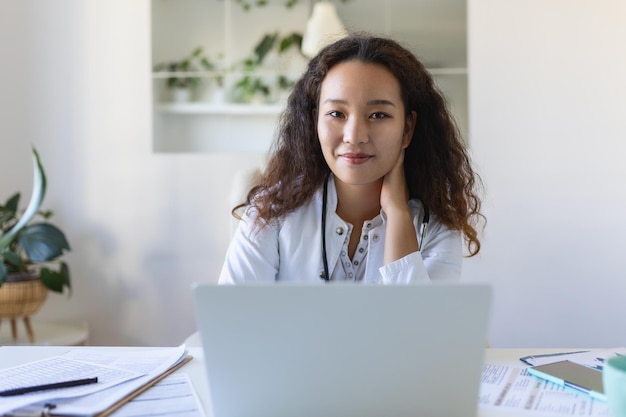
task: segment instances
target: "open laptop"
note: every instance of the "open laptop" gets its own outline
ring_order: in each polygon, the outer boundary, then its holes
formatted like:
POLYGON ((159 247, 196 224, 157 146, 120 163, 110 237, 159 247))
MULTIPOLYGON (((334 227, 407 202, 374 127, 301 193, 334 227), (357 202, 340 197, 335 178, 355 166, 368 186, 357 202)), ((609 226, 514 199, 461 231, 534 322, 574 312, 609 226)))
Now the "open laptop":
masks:
POLYGON ((379 417, 383 416, 472 417, 477 411, 480 376, 484 355, 491 301, 491 289, 487 284, 431 283, 393 286, 331 283, 324 285, 277 283, 217 286, 213 284, 199 284, 193 289, 197 323, 202 339, 214 417, 379 417))

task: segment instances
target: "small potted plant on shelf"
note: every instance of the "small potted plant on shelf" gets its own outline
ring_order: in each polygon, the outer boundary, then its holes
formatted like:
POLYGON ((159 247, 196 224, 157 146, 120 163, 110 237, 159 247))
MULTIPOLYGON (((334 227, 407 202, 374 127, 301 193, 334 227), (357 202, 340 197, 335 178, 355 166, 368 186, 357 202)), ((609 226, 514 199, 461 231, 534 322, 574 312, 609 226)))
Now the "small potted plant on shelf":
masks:
POLYGON ((31 199, 25 210, 19 211, 20 193, 14 193, 0 208, 0 319, 10 319, 14 338, 16 338, 16 319, 23 318, 30 341, 34 343, 34 336, 30 324, 29 317, 40 309, 47 297, 48 289, 62 294, 65 288, 71 291, 69 268, 61 258, 70 247, 64 233, 58 228, 47 221, 52 215, 52 211, 41 211, 40 206, 46 192, 46 177, 37 151, 33 149, 34 178, 31 199), (30 221, 39 216, 44 221, 30 221))
POLYGON ((270 95, 270 88, 261 77, 257 77, 250 75, 245 75, 234 85, 233 93, 234 101, 240 103, 265 103, 270 95))
MULTIPOLYGON (((236 102, 266 102, 272 99, 272 83, 268 80, 260 76, 267 57, 273 52, 275 52, 274 58, 279 58, 291 49, 295 49, 299 51, 302 40, 302 34, 295 32, 283 37, 280 36, 278 32, 265 34, 254 48, 252 56, 245 60, 241 64, 241 70, 244 74, 234 85, 233 95, 236 102)), ((277 78, 277 89, 289 90, 291 86, 288 77, 283 74, 279 74, 277 78)))
MULTIPOLYGON (((166 85, 171 92, 173 101, 188 101, 191 97, 192 91, 200 85, 201 79, 196 73, 199 71, 216 71, 216 66, 204 53, 202 47, 197 47, 187 56, 180 60, 157 64, 154 68, 155 71, 161 71, 169 73, 166 79, 166 85)), ((219 75, 215 77, 219 84, 223 78, 219 75)))

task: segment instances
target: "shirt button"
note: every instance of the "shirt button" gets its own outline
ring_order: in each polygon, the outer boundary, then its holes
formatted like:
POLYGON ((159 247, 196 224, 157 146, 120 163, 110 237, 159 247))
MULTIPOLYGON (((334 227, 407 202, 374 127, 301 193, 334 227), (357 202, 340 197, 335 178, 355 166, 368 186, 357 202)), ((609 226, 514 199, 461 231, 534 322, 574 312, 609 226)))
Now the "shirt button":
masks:
POLYGON ((369 227, 370 229, 372 225, 371 222, 367 222, 365 226, 365 227, 369 229, 369 227))
POLYGON ((354 265, 357 266, 359 263, 359 261, 354 261, 354 265))
POLYGON ((339 235, 343 235, 344 231, 345 230, 341 227, 339 227, 336 229, 336 233, 339 235))
POLYGON ((375 234, 373 237, 373 241, 376 242, 378 242, 380 238, 379 235, 375 234))
POLYGON ((368 235, 366 235, 364 236, 363 237, 364 240, 368 240, 368 235))
POLYGON ((346 267, 349 267, 350 265, 349 261, 348 263, 347 261, 345 264, 346 267))
POLYGON ((348 276, 351 280, 353 277, 353 273, 349 273, 348 276))
POLYGON ((342 251, 341 254, 342 256, 346 256, 346 252, 344 251, 342 251))
POLYGON ((359 253, 363 253, 364 252, 364 248, 359 248, 358 252, 359 250, 359 253))

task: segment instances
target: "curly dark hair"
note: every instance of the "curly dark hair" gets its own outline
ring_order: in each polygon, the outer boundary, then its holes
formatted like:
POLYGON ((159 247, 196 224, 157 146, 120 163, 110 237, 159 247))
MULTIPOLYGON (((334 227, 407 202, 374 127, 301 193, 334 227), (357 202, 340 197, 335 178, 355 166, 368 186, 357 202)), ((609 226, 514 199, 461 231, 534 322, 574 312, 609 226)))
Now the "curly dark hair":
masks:
POLYGON ((256 209, 259 221, 265 224, 291 212, 309 201, 327 178, 330 170, 324 158, 318 138, 316 117, 322 81, 333 66, 348 61, 357 61, 384 66, 398 79, 407 117, 414 111, 417 115, 416 124, 411 142, 405 151, 404 168, 410 198, 417 198, 449 228, 462 232, 471 257, 480 251, 480 243, 476 226, 485 217, 480 214, 481 201, 475 190, 481 185, 480 178, 474 171, 466 148, 454 119, 448 111, 444 97, 435 86, 432 77, 414 54, 393 40, 357 32, 324 48, 309 63, 305 72, 295 85, 288 99, 286 109, 281 115, 277 133, 266 169, 247 196, 246 201, 233 209, 234 216, 241 207, 252 206, 256 209))

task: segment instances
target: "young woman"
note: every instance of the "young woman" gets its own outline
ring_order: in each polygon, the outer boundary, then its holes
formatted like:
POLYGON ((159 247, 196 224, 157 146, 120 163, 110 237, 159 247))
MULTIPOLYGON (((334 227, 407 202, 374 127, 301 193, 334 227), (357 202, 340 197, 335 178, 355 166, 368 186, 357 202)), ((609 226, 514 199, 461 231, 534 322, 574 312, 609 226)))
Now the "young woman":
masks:
POLYGON ((234 215, 243 208, 242 220, 228 250, 219 283, 254 281, 358 281, 384 283, 407 283, 426 280, 460 279, 464 241, 471 257, 479 252, 480 246, 476 228, 480 218, 480 200, 475 191, 478 182, 462 140, 442 97, 425 68, 412 53, 392 40, 357 33, 324 48, 310 63, 290 94, 270 159, 263 175, 247 196, 247 201, 233 210, 234 215))

